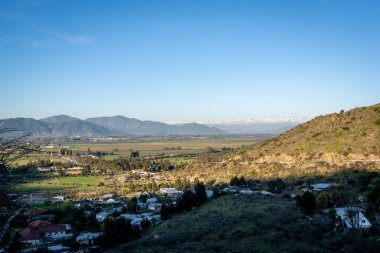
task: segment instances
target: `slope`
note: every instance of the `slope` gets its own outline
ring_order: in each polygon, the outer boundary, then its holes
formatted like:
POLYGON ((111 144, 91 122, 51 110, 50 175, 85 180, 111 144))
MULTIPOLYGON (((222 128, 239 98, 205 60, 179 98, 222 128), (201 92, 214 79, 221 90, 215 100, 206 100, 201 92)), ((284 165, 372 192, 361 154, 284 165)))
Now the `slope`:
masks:
POLYGON ((85 137, 99 136, 120 135, 118 132, 108 129, 90 122, 88 122, 80 120, 71 120, 73 121, 69 121, 51 124, 49 125, 53 131, 52 135, 55 136, 87 136, 85 137))
POLYGON ((223 182, 228 182, 234 176, 243 176, 247 178, 263 180, 278 178, 298 178, 316 176, 324 176, 346 168, 380 170, 380 104, 367 107, 356 108, 347 112, 335 113, 317 117, 278 136, 262 143, 247 147, 228 155, 220 155, 216 154, 206 155, 201 159, 182 170, 175 171, 174 175, 178 177, 188 177, 192 178, 199 177, 202 181, 223 182))
POLYGON ((52 129, 44 122, 39 121, 31 118, 12 118, 10 119, 1 120, 0 123, 0 129, 9 128, 16 129, 28 134, 30 133, 34 136, 37 137, 41 137, 50 136, 52 133, 52 129))

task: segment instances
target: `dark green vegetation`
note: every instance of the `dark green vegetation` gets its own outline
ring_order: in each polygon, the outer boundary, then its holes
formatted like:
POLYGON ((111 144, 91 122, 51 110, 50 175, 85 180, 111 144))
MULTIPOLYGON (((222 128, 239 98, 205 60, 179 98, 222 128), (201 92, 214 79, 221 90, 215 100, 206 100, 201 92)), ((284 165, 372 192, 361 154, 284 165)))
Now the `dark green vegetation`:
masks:
POLYGON ((227 195, 205 204, 194 211, 184 214, 175 216, 169 220, 154 228, 145 235, 139 240, 113 251, 114 252, 125 252, 125 250, 132 252, 282 252, 289 252, 289 249, 299 248, 301 250, 309 248, 309 241, 301 241, 304 239, 303 232, 304 227, 297 224, 296 220, 302 216, 300 212, 294 209, 294 205, 291 201, 279 199, 275 201, 262 197, 252 197, 227 195), (299 240, 289 239, 296 235, 299 236, 299 240), (154 235, 159 235, 159 239, 154 241, 154 235), (294 224, 289 226, 289 222, 294 224))
MULTIPOLYGON (((191 211, 175 215, 161 224, 148 230, 141 238, 112 250, 112 252, 272 252, 327 252, 347 253, 370 252, 378 252, 380 245, 376 240, 379 234, 376 230, 376 221, 375 217, 380 204, 380 195, 377 190, 380 186, 380 174, 366 171, 345 171, 324 180, 339 180, 339 186, 320 192, 307 192, 302 194, 301 188, 305 187, 311 182, 318 182, 319 178, 314 178, 307 183, 302 181, 293 182, 276 180, 266 182, 246 181, 245 187, 253 189, 257 188, 268 189, 279 186, 283 186, 276 196, 244 195, 229 194, 220 196, 191 211), (374 227, 366 231, 356 229, 344 231, 341 225, 341 220, 335 216, 334 206, 341 207, 348 205, 362 206, 374 227), (370 202, 366 205, 360 204, 357 197, 361 195, 367 197, 370 202), (286 192, 301 193, 296 199, 291 199, 286 192), (323 211, 327 208, 327 212, 323 211)), ((232 182, 237 182, 235 177, 232 182)), ((239 182, 243 181, 240 177, 239 182)))
POLYGON ((308 221, 299 210, 295 208, 295 200, 254 196, 234 195, 227 195, 212 201, 191 212, 176 216, 149 231, 138 240, 111 251, 114 252, 235 252, 346 252, 348 239, 340 232, 332 232, 334 225, 334 219, 328 215, 315 215, 313 221, 308 221), (159 239, 154 240, 154 235, 158 235, 159 239))

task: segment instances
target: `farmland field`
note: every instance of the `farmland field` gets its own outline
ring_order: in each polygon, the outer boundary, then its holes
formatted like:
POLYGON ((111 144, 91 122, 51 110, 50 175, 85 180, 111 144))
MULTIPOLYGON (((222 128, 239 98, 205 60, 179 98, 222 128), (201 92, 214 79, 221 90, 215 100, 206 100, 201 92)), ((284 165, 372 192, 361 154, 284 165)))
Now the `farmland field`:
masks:
MULTIPOLYGON (((224 147, 235 148, 245 145, 251 145, 263 140, 259 138, 251 136, 247 137, 236 137, 214 138, 201 138, 161 139, 141 139, 112 143, 88 143, 62 144, 65 146, 70 146, 74 153, 87 152, 89 148, 93 152, 97 151, 104 152, 112 152, 115 154, 102 157, 108 160, 116 158, 120 156, 129 156, 132 149, 133 150, 138 150, 142 156, 147 156, 151 155, 164 154, 168 155, 171 154, 200 153, 205 151, 210 147, 216 149, 224 147)), ((58 149, 54 149, 54 151, 58 151, 58 149)))
POLYGON ((16 187, 17 190, 24 191, 35 191, 48 190, 52 191, 69 190, 86 190, 95 188, 102 182, 107 186, 110 182, 104 181, 102 177, 86 176, 81 176, 77 177, 66 177, 46 179, 40 180, 36 180, 32 182, 18 184, 16 187))

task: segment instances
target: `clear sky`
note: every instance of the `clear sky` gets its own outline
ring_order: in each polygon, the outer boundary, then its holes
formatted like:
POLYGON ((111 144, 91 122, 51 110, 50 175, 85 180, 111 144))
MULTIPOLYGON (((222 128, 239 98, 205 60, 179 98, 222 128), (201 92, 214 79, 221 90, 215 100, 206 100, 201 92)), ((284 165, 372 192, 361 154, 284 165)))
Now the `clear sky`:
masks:
POLYGON ((210 120, 292 115, 310 117, 322 114, 380 102, 380 1, 376 0, 145 0, 109 0, 105 1, 89 0, 0 0, 0 118, 19 117, 31 117, 38 118, 60 114, 68 114, 79 118, 120 115, 142 119, 166 121, 171 120, 210 120))

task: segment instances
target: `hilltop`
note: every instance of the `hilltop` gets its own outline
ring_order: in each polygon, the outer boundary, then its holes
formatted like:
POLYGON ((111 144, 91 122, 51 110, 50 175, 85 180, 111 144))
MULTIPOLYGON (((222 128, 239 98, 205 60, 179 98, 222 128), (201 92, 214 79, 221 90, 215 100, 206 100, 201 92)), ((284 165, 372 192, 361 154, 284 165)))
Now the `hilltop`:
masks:
POLYGON ((247 147, 231 154, 225 155, 211 154, 182 170, 175 171, 176 176, 183 177, 191 176, 193 178, 198 177, 204 181, 221 182, 228 182, 232 176, 242 176, 254 179, 291 178, 330 174, 344 168, 353 168, 380 169, 380 103, 372 106, 356 108, 346 112, 334 113, 317 117, 278 136, 253 146, 247 147))
POLYGON ((256 158, 261 156, 277 154, 298 155, 304 153, 332 153, 346 155, 355 154, 368 155, 380 155, 380 103, 372 106, 356 108, 346 112, 334 113, 317 117, 284 133, 261 144, 247 151, 247 155, 256 158))

